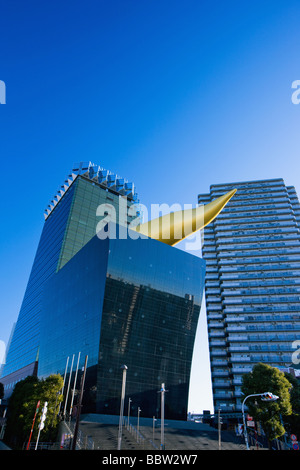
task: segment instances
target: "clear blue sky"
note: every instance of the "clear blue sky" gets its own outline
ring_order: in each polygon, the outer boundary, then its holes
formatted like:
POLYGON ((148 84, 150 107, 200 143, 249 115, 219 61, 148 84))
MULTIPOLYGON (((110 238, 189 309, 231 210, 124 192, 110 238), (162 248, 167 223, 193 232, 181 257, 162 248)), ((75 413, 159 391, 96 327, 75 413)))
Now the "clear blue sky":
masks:
MULTIPOLYGON (((0 340, 7 342, 12 324, 17 318, 44 220, 43 210, 75 162, 89 159, 135 182, 141 201, 148 206, 152 203, 197 203, 197 193, 207 192, 212 183, 282 177, 300 193, 299 170, 299 140, 300 106, 291 103, 292 81, 300 79, 300 2, 291 0, 274 1, 128 0, 61 1, 55 0, 2 0, 0 22, 0 79, 6 83, 6 105, 0 105, 1 210, 0 254, 1 258, 0 309, 0 340)), ((198 411, 210 407, 207 357, 194 368, 190 406, 191 410, 198 411), (201 396, 204 381, 207 387, 201 396)), ((197 347, 206 353, 208 347, 198 338, 197 347)))

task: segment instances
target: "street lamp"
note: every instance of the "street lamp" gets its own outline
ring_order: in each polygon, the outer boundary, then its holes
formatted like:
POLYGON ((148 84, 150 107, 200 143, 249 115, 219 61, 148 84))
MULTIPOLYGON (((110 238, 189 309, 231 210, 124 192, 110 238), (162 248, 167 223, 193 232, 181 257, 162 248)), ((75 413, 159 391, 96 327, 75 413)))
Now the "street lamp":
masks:
POLYGON ((166 384, 162 383, 161 389, 159 393, 161 393, 161 449, 163 450, 165 449, 164 436, 164 397, 166 391, 165 389, 165 385, 166 384))
POLYGON ((221 416, 221 407, 219 407, 218 414, 218 429, 219 445, 219 450, 221 450, 221 425, 223 424, 221 416))
POLYGON ((137 434, 138 432, 137 437, 137 442, 139 442, 139 420, 141 409, 142 408, 138 407, 138 414, 137 429, 137 434))
POLYGON ((132 401, 131 398, 129 398, 128 403, 128 421, 127 426, 129 430, 130 422, 129 424, 130 414, 130 405, 132 401))
POLYGON ((69 392, 71 379, 73 366, 74 359, 75 355, 73 353, 72 359, 70 371, 69 376, 67 391, 65 400, 63 416, 65 420, 66 413, 66 410, 68 399, 69 392))
POLYGON ((124 365, 120 368, 123 370, 122 389, 121 396, 120 413, 119 424, 118 443, 118 450, 121 450, 122 430, 123 415, 124 409, 124 399, 125 395, 126 379, 126 375, 128 367, 125 365, 124 365))
POLYGON ((246 425, 245 421, 244 408, 245 403, 248 398, 258 396, 256 397, 260 397, 262 401, 268 402, 273 401, 275 401, 280 398, 270 392, 263 392, 265 393, 255 394, 251 394, 245 397, 242 404, 242 413, 243 417, 244 433, 246 446, 247 450, 250 450, 248 442, 248 438, 246 425))
POLYGON ((153 418, 153 442, 154 444, 155 436, 155 425, 156 419, 154 415, 153 418))

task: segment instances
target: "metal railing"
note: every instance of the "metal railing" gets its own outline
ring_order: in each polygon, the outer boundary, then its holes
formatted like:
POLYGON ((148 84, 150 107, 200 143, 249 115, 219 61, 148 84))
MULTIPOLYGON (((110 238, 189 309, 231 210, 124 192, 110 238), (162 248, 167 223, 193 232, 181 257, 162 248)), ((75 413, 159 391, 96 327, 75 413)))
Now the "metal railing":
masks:
MULTIPOLYGON (((91 438, 87 436, 79 429, 78 432, 76 442, 76 449, 81 450, 94 450, 95 446, 94 447, 94 442, 91 438)), ((73 421, 69 421, 69 423, 64 423, 67 428, 69 428, 71 436, 71 440, 73 439, 75 427, 75 422, 73 421)))
MULTIPOLYGON (((29 450, 59 450, 60 448, 60 447, 59 443, 47 442, 39 442, 36 446, 36 442, 30 442, 28 451, 29 450)), ((23 445, 23 450, 27 450, 27 443, 26 441, 23 445)))
POLYGON ((152 439, 148 439, 141 433, 139 429, 129 422, 127 417, 124 417, 123 420, 124 426, 127 430, 135 439, 140 448, 144 450, 151 450, 155 449, 156 450, 160 448, 154 443, 152 439))

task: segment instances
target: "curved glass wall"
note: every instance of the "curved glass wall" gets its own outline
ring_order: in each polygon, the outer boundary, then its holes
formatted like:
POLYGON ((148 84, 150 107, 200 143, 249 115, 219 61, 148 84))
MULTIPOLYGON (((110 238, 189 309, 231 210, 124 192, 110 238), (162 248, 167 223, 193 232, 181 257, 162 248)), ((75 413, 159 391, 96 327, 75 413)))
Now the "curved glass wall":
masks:
POLYGON ((57 371, 63 375, 67 358, 77 357, 79 350, 81 354, 81 363, 88 354, 88 382, 85 395, 85 411, 109 414, 119 414, 122 377, 121 365, 127 364, 126 396, 132 398, 132 412, 139 406, 143 411, 143 416, 153 417, 160 409, 159 392, 162 382, 168 391, 166 399, 166 417, 177 419, 186 419, 190 373, 194 342, 204 286, 205 272, 205 262, 199 258, 151 239, 101 240, 95 237, 47 282, 43 302, 39 365, 39 376, 46 376, 57 371))

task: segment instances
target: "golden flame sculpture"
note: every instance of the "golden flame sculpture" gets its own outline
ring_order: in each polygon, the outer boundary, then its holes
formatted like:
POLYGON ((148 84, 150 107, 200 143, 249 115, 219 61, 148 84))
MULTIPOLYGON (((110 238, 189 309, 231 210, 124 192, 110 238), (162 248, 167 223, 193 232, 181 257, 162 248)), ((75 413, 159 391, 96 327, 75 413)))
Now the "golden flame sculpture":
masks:
POLYGON ((215 219, 235 193, 238 190, 234 189, 233 190, 205 205, 190 209, 173 212, 154 219, 132 228, 143 235, 156 239, 166 244, 173 246, 175 245, 190 235, 203 228, 215 219))

